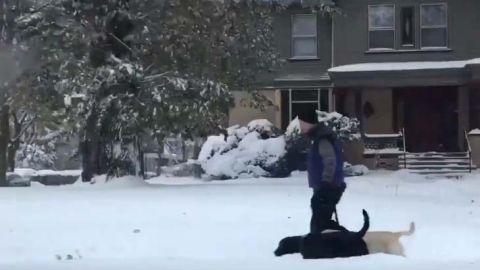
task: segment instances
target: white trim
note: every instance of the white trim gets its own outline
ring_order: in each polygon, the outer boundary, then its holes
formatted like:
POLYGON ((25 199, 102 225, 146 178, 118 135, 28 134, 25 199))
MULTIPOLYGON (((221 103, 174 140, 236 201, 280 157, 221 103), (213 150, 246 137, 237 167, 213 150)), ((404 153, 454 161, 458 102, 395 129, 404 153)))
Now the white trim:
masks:
POLYGON ((335 66, 335 13, 332 13, 331 16, 331 62, 330 66, 333 67, 335 66))
POLYGON ((310 100, 306 101, 308 100, 302 101, 291 101, 292 104, 310 104, 319 103, 319 99, 317 100, 310 100))
POLYGON ((288 113, 289 121, 294 120, 292 119, 293 115, 293 104, 316 104, 318 110, 321 110, 322 99, 322 91, 328 91, 328 102, 327 107, 328 105, 327 111, 330 112, 334 111, 333 104, 333 88, 329 87, 322 88, 316 87, 300 87, 298 88, 291 88, 287 89, 288 93, 289 93, 288 102, 289 110, 288 108, 288 113), (316 91, 317 95, 317 99, 315 100, 303 100, 293 101, 293 92, 295 91, 316 91))
POLYGON ((333 112, 336 111, 335 104, 335 96, 333 94, 333 88, 329 88, 328 91, 328 99, 329 97, 328 110, 329 112, 333 112))
POLYGON ((292 121, 292 89, 290 88, 288 89, 289 93, 289 101, 288 99, 289 107, 289 122, 292 121))

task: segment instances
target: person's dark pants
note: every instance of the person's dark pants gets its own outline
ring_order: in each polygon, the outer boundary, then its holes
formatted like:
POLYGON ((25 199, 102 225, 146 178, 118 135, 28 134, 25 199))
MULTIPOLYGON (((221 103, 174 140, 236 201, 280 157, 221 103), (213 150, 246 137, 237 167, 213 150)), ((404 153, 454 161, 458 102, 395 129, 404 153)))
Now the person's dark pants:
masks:
POLYGON ((344 183, 340 186, 339 186, 325 182, 318 189, 314 189, 313 195, 311 199, 312 216, 310 224, 310 233, 319 233, 327 229, 338 230, 345 230, 345 228, 341 226, 336 222, 332 220, 332 216, 336 208, 336 206, 340 200, 344 191, 346 187, 344 183))

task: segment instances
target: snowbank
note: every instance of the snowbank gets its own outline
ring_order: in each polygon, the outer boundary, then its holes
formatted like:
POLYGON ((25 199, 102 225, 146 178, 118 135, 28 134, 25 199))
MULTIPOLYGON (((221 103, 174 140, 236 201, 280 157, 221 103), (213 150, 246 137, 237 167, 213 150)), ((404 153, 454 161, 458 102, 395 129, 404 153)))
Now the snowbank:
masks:
POLYGON ((0 213, 2 213, 0 251, 0 270, 29 270, 33 269, 52 270, 124 270, 189 269, 212 270, 254 270, 274 269, 278 270, 337 269, 375 270, 379 269, 406 270, 416 269, 429 270, 457 269, 468 270, 480 269, 479 243, 480 207, 480 175, 462 180, 446 180, 406 179, 399 175, 382 171, 372 173, 367 176, 347 178, 348 187, 338 207, 340 220, 348 229, 357 230, 362 224, 361 208, 365 208, 371 216, 371 230, 405 230, 413 220, 418 228, 413 236, 401 238, 406 250, 407 258, 379 254, 353 258, 325 260, 304 260, 297 254, 277 258, 272 254, 279 240, 287 235, 300 235, 307 232, 310 215, 309 203, 311 191, 308 187, 305 173, 297 173, 289 179, 247 179, 227 181, 203 182, 181 178, 182 185, 171 185, 176 178, 157 178, 150 181, 163 184, 132 185, 132 181, 113 181, 100 185, 87 184, 58 187, 35 187, 19 189, 0 189, 0 213))

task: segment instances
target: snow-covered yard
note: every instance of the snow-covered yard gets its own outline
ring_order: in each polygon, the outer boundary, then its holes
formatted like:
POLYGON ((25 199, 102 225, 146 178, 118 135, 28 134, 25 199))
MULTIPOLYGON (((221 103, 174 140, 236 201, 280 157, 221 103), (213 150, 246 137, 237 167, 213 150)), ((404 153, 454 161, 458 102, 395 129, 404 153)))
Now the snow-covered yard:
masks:
POLYGON ((423 180, 400 173, 375 172, 368 176, 348 178, 349 186, 339 207, 339 214, 342 223, 353 230, 360 228, 362 223, 361 208, 369 210, 372 230, 402 230, 407 228, 410 221, 416 221, 417 230, 414 236, 402 239, 406 246, 408 258, 380 255, 343 259, 305 261, 298 255, 274 257, 273 251, 281 237, 306 233, 310 216, 309 205, 310 191, 307 187, 305 174, 299 174, 287 179, 245 179, 222 182, 204 182, 183 178, 155 178, 149 184, 134 180, 121 179, 105 184, 50 187, 35 185, 29 188, 14 188, 0 189, 0 270, 30 269, 57 270, 74 269, 113 269, 117 270, 146 269, 220 269, 393 269, 480 269, 480 175, 461 180, 423 180))

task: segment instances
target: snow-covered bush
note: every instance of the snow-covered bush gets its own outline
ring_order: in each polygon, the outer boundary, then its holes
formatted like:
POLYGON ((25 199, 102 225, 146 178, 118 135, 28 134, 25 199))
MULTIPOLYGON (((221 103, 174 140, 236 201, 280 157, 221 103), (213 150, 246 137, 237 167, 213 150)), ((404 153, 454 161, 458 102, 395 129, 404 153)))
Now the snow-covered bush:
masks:
POLYGON ((350 118, 343 115, 337 112, 333 112, 329 113, 330 112, 317 111, 318 119, 319 122, 331 127, 341 141, 353 141, 361 139, 360 128, 360 122, 355 118, 350 118))
MULTIPOLYGON (((300 134, 300 124, 297 116, 291 123, 290 123, 285 132, 286 144, 286 154, 280 159, 278 167, 283 168, 283 174, 286 175, 295 170, 299 170, 301 171, 306 170, 306 162, 308 149, 310 145, 308 139, 300 134)), ((327 112, 317 111, 318 119, 319 122, 331 127, 341 141, 354 141, 361 138, 359 130, 359 121, 356 119, 349 118, 336 112, 329 113, 327 112)))
POLYGON ((278 128, 275 127, 271 122, 266 119, 258 119, 252 121, 248 123, 247 127, 249 132, 255 131, 259 133, 262 137, 263 138, 275 137, 279 135, 281 133, 278 128))
POLYGON ((69 135, 65 131, 61 130, 52 131, 48 129, 45 129, 42 136, 36 136, 32 139, 21 143, 15 157, 15 165, 19 168, 30 168, 39 170, 42 169, 52 169, 57 158, 56 152, 58 144, 66 140, 69 135))
POLYGON ((300 124, 298 118, 295 118, 289 125, 286 130, 285 134, 286 146, 286 153, 279 161, 276 165, 277 169, 277 176, 287 176, 293 171, 298 170, 302 171, 306 170, 306 164, 307 154, 308 148, 310 144, 308 139, 300 134, 300 124))
POLYGON ((52 168, 56 159, 56 156, 54 152, 47 149, 45 145, 31 144, 22 144, 17 152, 16 157, 16 163, 17 167, 21 168, 44 169, 48 169, 52 168))
MULTIPOLYGON (((221 179, 237 178, 245 176, 251 177, 272 176, 271 171, 274 166, 285 153, 285 140, 284 136, 272 137, 265 138, 254 128, 235 126, 227 130, 228 136, 221 135, 219 136, 210 136, 202 147, 198 160, 206 174, 213 177, 221 179)), ((250 127, 255 125, 247 125, 250 127)), ((269 125, 263 125, 264 127, 269 125)))
MULTIPOLYGON (((243 176, 257 177, 261 176, 268 177, 288 177, 293 170, 306 170, 306 162, 308 149, 310 145, 309 139, 300 134, 300 122, 296 117, 287 128, 285 134, 280 134, 273 124, 264 119, 254 120, 245 127, 237 125, 227 129, 227 135, 210 136, 202 147, 198 160, 207 175, 222 179, 237 178, 243 176)), ((334 132, 338 135, 341 141, 351 141, 360 139, 359 126, 358 120, 349 118, 337 113, 328 113, 317 111, 319 121, 333 128, 334 132)))

